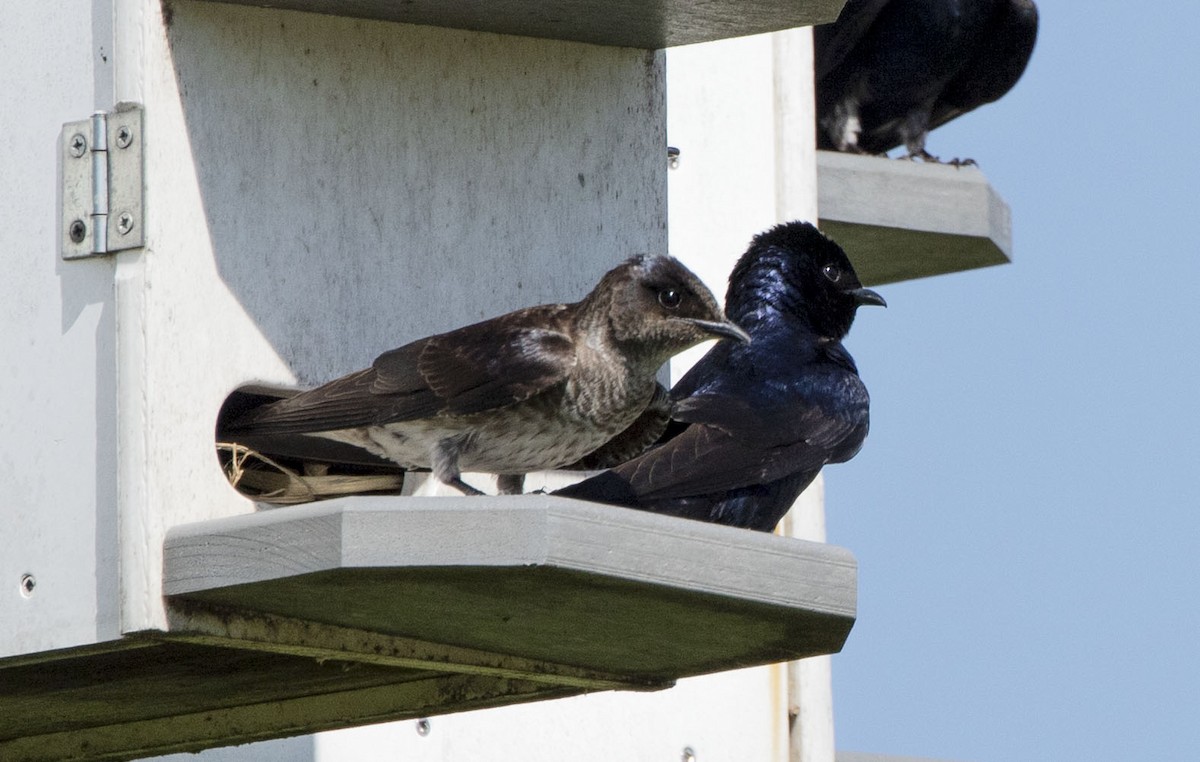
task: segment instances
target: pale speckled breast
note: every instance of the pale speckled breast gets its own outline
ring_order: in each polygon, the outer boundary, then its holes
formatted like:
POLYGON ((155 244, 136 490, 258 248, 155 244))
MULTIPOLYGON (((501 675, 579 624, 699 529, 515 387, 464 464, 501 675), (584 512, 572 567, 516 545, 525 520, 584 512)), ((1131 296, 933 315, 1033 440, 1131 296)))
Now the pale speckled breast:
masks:
POLYGON ((430 452, 439 441, 462 437, 458 466, 461 470, 494 473, 523 473, 556 468, 574 462, 598 448, 633 422, 644 409, 653 392, 653 379, 643 388, 632 389, 622 384, 592 384, 587 387, 591 394, 580 394, 573 387, 547 394, 510 407, 470 416, 436 416, 429 419, 326 433, 322 436, 356 445, 407 467, 431 468, 430 452))

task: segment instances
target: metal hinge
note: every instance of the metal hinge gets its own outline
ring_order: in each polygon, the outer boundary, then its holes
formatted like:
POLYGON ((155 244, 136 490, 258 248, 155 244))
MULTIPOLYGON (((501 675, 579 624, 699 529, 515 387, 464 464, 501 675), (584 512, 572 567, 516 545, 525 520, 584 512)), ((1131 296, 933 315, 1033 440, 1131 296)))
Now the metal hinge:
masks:
POLYGON ((67 260, 103 255, 144 245, 143 108, 137 104, 119 104, 112 113, 96 112, 90 119, 65 124, 61 135, 62 183, 61 254, 67 260))

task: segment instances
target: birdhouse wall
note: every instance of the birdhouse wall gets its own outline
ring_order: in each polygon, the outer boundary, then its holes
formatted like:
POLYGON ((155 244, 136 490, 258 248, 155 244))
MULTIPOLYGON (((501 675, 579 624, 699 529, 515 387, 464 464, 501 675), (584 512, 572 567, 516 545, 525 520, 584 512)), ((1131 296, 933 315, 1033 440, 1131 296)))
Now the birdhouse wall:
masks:
MULTIPOLYGON (((43 409, 58 403, 53 419, 62 436, 3 441, 5 468, 46 473, 15 488, 24 523, 5 539, 5 584, 16 585, 22 569, 46 569, 46 583, 2 617, 18 629, 0 635, 4 654, 81 644, 165 625, 161 600, 161 548, 168 527, 255 509, 226 483, 214 453, 214 423, 223 400, 241 384, 312 385, 367 365, 378 353, 416 338, 532 304, 579 299, 613 263, 640 252, 666 252, 666 171, 662 53, 177 0, 114 0, 112 30, 89 7, 82 28, 98 33, 114 63, 107 80, 92 71, 91 50, 81 53, 82 91, 41 121, 54 125, 28 175, 52 195, 57 126, 119 101, 140 102, 145 110, 146 246, 109 259, 58 262, 56 237, 47 231, 27 251, 39 268, 19 281, 45 318, 43 357, 8 339, 39 373, 21 371, 18 390, 43 409), (36 378, 70 378, 70 395, 38 388, 36 378), (70 472, 71 491, 56 485, 52 469, 70 472), (55 364, 74 350, 68 373, 55 364)), ((35 215, 52 221, 53 196, 43 192, 35 215)), ((36 427, 36 410, 21 425, 36 427)))
POLYGON ((97 102, 97 91, 111 91, 111 70, 101 56, 112 52, 89 0, 67 0, 61 3, 19 4, 5 10, 0 57, 0 88, 6 103, 0 110, 0 174, 4 179, 0 205, 0 259, 5 269, 0 281, 0 469, 0 520, 0 656, 33 652, 116 636, 115 403, 113 260, 103 258, 64 263, 58 257, 58 145, 61 126, 112 104, 97 102))

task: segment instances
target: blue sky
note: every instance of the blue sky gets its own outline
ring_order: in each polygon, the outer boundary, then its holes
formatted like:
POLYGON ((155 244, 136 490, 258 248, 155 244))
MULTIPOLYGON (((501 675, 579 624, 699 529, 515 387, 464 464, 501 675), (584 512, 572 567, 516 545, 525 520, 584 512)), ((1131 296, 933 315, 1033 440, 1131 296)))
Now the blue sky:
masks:
POLYGON ((1040 0, 1041 26, 1037 50, 1021 83, 1005 98, 931 134, 933 154, 972 156, 1013 209, 1014 263, 1000 267, 883 287, 888 311, 862 311, 848 341, 872 394, 872 433, 856 461, 827 470, 829 541, 853 549, 860 563, 859 619, 842 654, 833 659, 838 748, 977 762, 1052 760, 1195 760, 1200 754, 1200 417, 1200 47, 1200 3, 1156 3, 1151 12, 1129 3, 1040 0))

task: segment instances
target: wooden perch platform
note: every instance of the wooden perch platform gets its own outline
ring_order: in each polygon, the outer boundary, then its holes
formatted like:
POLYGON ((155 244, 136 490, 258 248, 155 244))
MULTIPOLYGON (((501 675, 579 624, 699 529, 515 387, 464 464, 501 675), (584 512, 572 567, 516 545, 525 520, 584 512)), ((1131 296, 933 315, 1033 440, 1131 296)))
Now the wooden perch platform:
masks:
POLYGON ((239 4, 523 36, 568 40, 602 45, 654 49, 776 31, 834 21, 844 4, 844 0, 707 0, 701 3, 690 0, 501 0, 323 0, 219 0, 239 4))
POLYGON ((1010 209, 977 167, 944 165, 823 151, 817 151, 819 227, 844 247, 864 285, 877 285, 1008 263, 1012 253, 1010 209))
POLYGON ((0 758, 37 760, 120 759, 258 740, 326 729, 614 689, 653 690, 670 686, 677 678, 839 651, 855 620, 856 564, 849 552, 833 546, 547 496, 530 495, 488 498, 356 497, 179 526, 167 535, 164 565, 171 624, 166 632, 139 633, 116 643, 0 661, 0 758))

